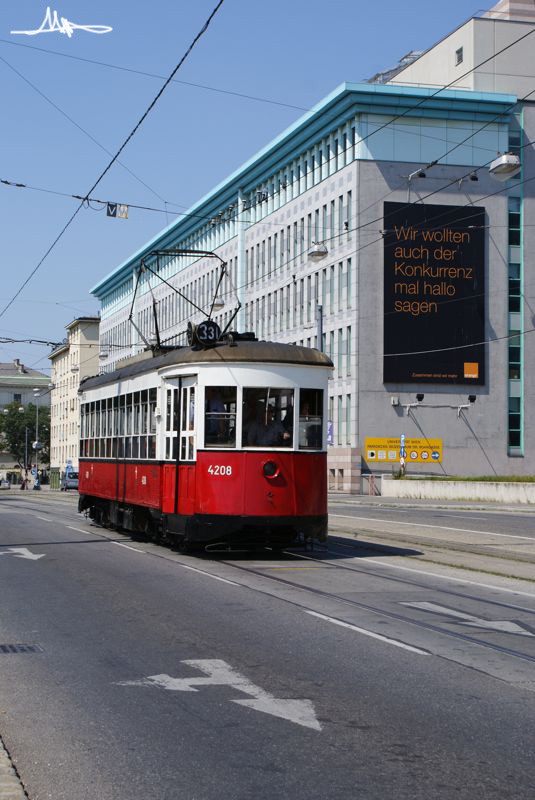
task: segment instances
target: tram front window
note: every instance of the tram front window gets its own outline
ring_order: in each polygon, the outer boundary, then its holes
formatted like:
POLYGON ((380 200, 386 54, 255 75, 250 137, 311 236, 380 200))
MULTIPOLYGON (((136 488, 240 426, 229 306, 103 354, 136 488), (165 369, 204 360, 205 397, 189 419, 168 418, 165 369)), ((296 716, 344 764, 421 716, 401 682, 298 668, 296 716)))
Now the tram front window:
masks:
POLYGON ((323 390, 302 388, 300 392, 299 427, 299 449, 321 449, 322 445, 323 403, 323 390))
POLYGON ((264 388, 243 388, 243 414, 242 445, 257 447, 293 447, 293 417, 294 391, 290 389, 264 388))
POLYGON ((236 402, 237 391, 236 387, 206 387, 205 392, 205 447, 235 448, 236 444, 236 402))

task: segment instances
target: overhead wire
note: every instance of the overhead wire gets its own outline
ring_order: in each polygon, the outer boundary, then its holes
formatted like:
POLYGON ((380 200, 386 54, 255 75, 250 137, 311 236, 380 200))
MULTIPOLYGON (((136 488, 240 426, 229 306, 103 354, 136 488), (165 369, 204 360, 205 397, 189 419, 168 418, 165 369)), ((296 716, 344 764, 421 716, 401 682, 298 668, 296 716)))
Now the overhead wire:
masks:
MULTIPOLYGON (((453 85, 466 76, 483 65, 531 34, 532 30, 518 39, 501 49, 448 84, 440 87, 431 95, 423 99, 414 106, 395 116, 393 119, 361 138, 357 144, 363 142, 384 128, 393 124, 398 119, 406 115, 411 109, 416 108, 449 87, 453 85)), ((0 59, 15 72, 46 100, 73 124, 85 134, 108 154, 111 155, 111 153, 75 121, 60 108, 30 81, 4 59, 0 55, 0 59)), ((93 61, 55 52, 44 49, 0 39, 0 42, 2 42, 37 50, 51 54, 61 55, 78 60, 86 61, 104 66, 114 66, 93 61)), ((167 201, 158 193, 136 175, 125 165, 120 162, 119 163, 147 188, 157 196, 166 205, 174 205, 181 208, 181 204, 174 204, 167 201)), ((460 142, 457 143, 438 159, 431 164, 434 164, 441 160, 475 135, 474 132, 460 142)), ((166 214, 166 209, 155 209, 151 207, 128 204, 129 206, 139 208, 144 210, 159 211, 166 214)), ((483 129, 507 112, 499 112, 493 119, 482 126, 479 130, 483 129)), ((40 191, 48 191, 53 194, 52 190, 40 189, 36 187, 27 187, 21 184, 15 184, 21 188, 31 188, 40 191)), ((179 216, 198 216, 199 218, 208 219, 208 216, 196 215, 184 213, 179 216)), ((339 157, 337 153, 323 163, 327 163, 339 157)), ((410 133, 421 136, 421 133, 404 130, 404 133, 410 133)), ((440 137, 426 137, 429 138, 436 138, 441 141, 448 141, 440 137)), ((296 106, 291 106, 300 110, 309 110, 304 108, 296 106)), ((8 185, 12 185, 12 183, 7 181, 2 181, 8 185)), ((385 197, 397 190, 393 189, 385 197)), ((110 202, 106 201, 95 200, 95 202, 110 202)), ((272 224, 276 225, 278 223, 262 223, 265 224, 272 224)), ((57 192, 56 194, 60 195, 64 193, 57 192)), ((72 197, 79 198, 74 195, 69 195, 72 197)), ((481 149, 490 149, 488 148, 478 148, 481 149)))
MULTIPOLYGON (((217 12, 223 1, 224 0, 220 0, 207 21, 204 27, 190 46, 190 47, 157 95, 135 127, 111 161, 82 201, 81 206, 79 206, 61 231, 36 267, 25 282, 20 288, 13 299, 17 297, 40 267, 51 251, 75 218, 86 200, 88 202, 88 197, 111 167, 130 139, 133 136, 163 92, 191 50, 200 36, 202 36, 209 24, 212 18, 217 12)), ((448 88, 477 69, 481 66, 487 63, 519 42, 531 35, 535 30, 533 29, 504 47, 473 67, 462 75, 444 86, 441 87, 431 94, 425 97, 415 105, 407 109, 394 117, 386 123, 370 132, 359 140, 359 144, 377 133, 386 127, 393 124, 396 120, 406 116, 406 114, 424 104, 444 90, 448 88)), ((0 60, 4 61, 9 67, 23 78, 27 82, 34 86, 4 59, 0 55, 0 60)), ((474 132, 462 142, 457 144, 447 152, 449 153, 464 143, 476 133, 474 132)), ((7 311, 10 306, 12 301, 10 301, 0 312, 0 318, 7 311)), ((382 217, 369 222, 359 227, 364 227, 377 221, 381 221, 382 217)), ((37 87, 33 87, 43 96, 56 107, 54 103, 44 96, 37 87)), ((420 199, 422 200, 437 193, 433 192, 420 199)), ((70 119, 67 115, 58 108, 59 111, 70 119)), ((533 93, 533 89, 526 97, 533 93)), ((79 128, 78 124, 71 120, 79 128)), ((485 127, 491 123, 486 123, 485 127)), ((450 185, 457 181, 452 181, 450 185)), ((440 161, 440 158, 435 161, 440 161)))
MULTIPOLYGON (((88 198, 107 173, 118 159, 121 153, 140 127, 167 87, 172 79, 189 55, 199 40, 203 36, 215 15, 223 4, 224 0, 219 0, 206 21, 189 46, 165 82, 131 131, 86 194, 84 199, 88 198)), ((0 312, 0 319, 39 269, 44 261, 73 221, 83 206, 83 200, 63 227, 38 263, 17 291, 0 312)))
MULTIPOLYGON (((81 62, 147 77, 164 80, 165 76, 150 72, 82 57, 25 44, 0 38, 0 43, 13 45, 18 47, 22 47, 47 54, 61 57, 81 62)), ((307 111, 310 110, 305 107, 253 95, 246 94, 232 90, 227 90, 203 84, 175 79, 172 82, 186 86, 189 86, 253 101, 279 106, 294 110, 307 111)))
MULTIPOLYGON (((0 56, 0 60, 17 75, 49 104, 104 152, 112 158, 112 151, 109 150, 81 125, 68 114, 31 81, 5 59, 4 57, 0 56)), ((142 179, 125 164, 119 160, 120 166, 124 169, 136 180, 163 202, 164 198, 152 187, 142 179)))
MULTIPOLYGON (((438 305, 446 304, 468 300, 478 296, 482 296, 495 293, 481 293, 476 295, 472 295, 462 298, 450 298, 446 300, 437 301, 438 305)), ((373 244, 384 241, 382 237, 353 249, 350 252, 351 257, 367 247, 373 244)), ((0 343, 33 342, 38 343, 37 338, 17 340, 0 337, 0 343)), ((510 189, 505 185, 493 192, 478 198, 478 202, 501 193, 510 189)), ((300 258, 301 254, 299 253, 291 259, 281 264, 271 272, 274 273, 288 267, 291 262, 300 258)), ((265 276, 260 276, 236 288, 246 288, 258 282, 266 280, 265 276)), ((344 230, 343 232, 334 234, 330 239, 324 240, 328 242, 335 239, 339 239, 341 235, 346 235, 350 230, 344 230)), ((110 344, 105 346, 112 348, 129 348, 133 346, 131 342, 124 345, 118 345, 110 344)), ((522 185, 531 181, 535 180, 535 176, 516 182, 517 186, 522 185)), ((186 331, 180 331, 165 340, 164 338, 163 342, 171 340, 183 335, 186 331)), ((227 297, 237 290, 233 288, 227 292, 223 292, 221 297, 227 297)), ((444 214, 439 214, 427 219, 428 223, 440 218, 444 214)), ((474 206, 473 202, 469 202, 460 207, 467 209, 474 206)), ((185 322, 193 318, 197 312, 194 312, 181 321, 185 322)), ((467 221, 472 215, 459 218, 461 221, 467 221)), ((508 291, 508 288, 495 291, 496 294, 508 291)), ((528 142, 520 147, 528 147, 533 142, 528 142)), ((359 230, 360 225, 350 231, 353 232, 359 230)), ((40 342, 51 345, 52 341, 40 342)), ((394 312, 385 312, 385 315, 396 313, 394 312)), ((295 279, 291 279, 290 283, 296 283, 295 279)), ((464 345, 460 347, 474 346, 472 345, 464 345)), ((495 226, 482 226, 486 228, 495 226)), ((531 332, 526 330, 524 333, 531 332)), ((519 334, 513 334, 514 337, 519 334)), ((498 337, 501 338, 509 338, 507 337, 498 337)), ((377 316, 374 313, 373 317, 377 316)))
MULTIPOLYGON (((511 47, 534 32, 533 30, 527 33, 505 47, 488 58, 481 62, 463 75, 451 82, 445 86, 441 87, 435 92, 431 95, 424 98, 415 106, 411 106, 411 108, 397 115, 391 120, 368 134, 366 136, 359 140, 359 143, 366 140, 368 138, 394 122, 398 119, 406 115, 409 111, 414 109, 426 102, 433 97, 440 93, 440 92, 456 83, 471 72, 494 58, 498 55, 511 47)), ((477 130, 471 134, 466 139, 461 142, 457 143, 444 155, 440 157, 436 161, 431 163, 432 164, 427 166, 432 166, 439 161, 458 147, 459 147, 463 144, 469 139, 473 137, 478 131, 477 130)), ((432 192, 420 199, 422 201, 428 197, 437 193, 440 191, 442 191, 455 183, 457 183, 459 179, 457 178, 451 182, 448 186, 442 187, 434 192, 432 192)), ((371 224, 376 221, 380 221, 384 219, 385 218, 378 218, 377 220, 371 221, 355 228, 352 230, 358 230, 367 226, 371 224)), ((355 252, 359 252, 359 250, 363 249, 368 246, 369 246, 375 242, 371 242, 359 248, 357 248, 355 252)), ((493 120, 490 120, 492 121, 486 123, 480 130, 486 127, 490 124, 491 124, 493 120)), ((144 117, 143 117, 138 124, 138 125, 134 131, 131 135, 133 135, 133 134, 139 125, 143 121, 144 117)), ((504 112, 497 115, 496 115, 495 119, 499 117, 502 117, 504 112)), ((119 154, 126 144, 128 140, 129 139, 127 139, 123 146, 117 155, 119 154)), ((100 180, 104 175, 107 170, 100 176, 102 177, 98 179, 100 180)), ((333 158, 337 158, 338 157, 337 153, 333 158)), ((332 238, 338 238, 339 234, 332 238)), ((526 97, 533 93, 534 92, 530 92, 526 97)), ((379 200, 375 201, 375 203, 380 202, 380 198, 379 200)), ((471 171, 472 173, 476 170, 472 169, 471 171)), ((96 201, 95 199, 95 202, 105 202, 103 201, 96 201)), ((470 203, 466 205, 473 205, 473 203, 470 203)), ((250 283, 252 283, 256 282, 256 278, 255 280, 250 283)), ((87 196, 83 199, 89 199, 87 196)), ((469 173, 467 173, 467 176, 463 176, 463 177, 467 177, 469 173)), ((500 192, 495 192, 497 193, 493 193, 491 194, 496 194, 500 192)), ((480 169, 483 167, 480 167, 476 169, 480 169)), ((169 338, 175 338, 175 336, 171 337, 169 338)), ((377 241, 381 241, 380 239, 378 240, 374 240, 377 241)), ((149 109, 146 113, 151 109, 149 107, 149 109)), ((487 195, 488 196, 486 197, 491 196, 493 195, 487 195)), ((286 266, 288 262, 286 262, 285 266, 286 266)), ((108 168, 107 169, 112 165, 110 164, 108 168)), ((483 199, 485 198, 481 198, 479 199, 483 199)), ((168 79, 167 84, 169 81, 168 79)), ((261 221, 260 224, 262 224, 261 221)), ((531 179, 526 179, 529 180, 531 179)), ((154 209, 149 209, 152 210, 154 209)), ((344 233, 346 232, 345 230, 344 233)), ((190 315, 193 316, 195 315, 190 315)))

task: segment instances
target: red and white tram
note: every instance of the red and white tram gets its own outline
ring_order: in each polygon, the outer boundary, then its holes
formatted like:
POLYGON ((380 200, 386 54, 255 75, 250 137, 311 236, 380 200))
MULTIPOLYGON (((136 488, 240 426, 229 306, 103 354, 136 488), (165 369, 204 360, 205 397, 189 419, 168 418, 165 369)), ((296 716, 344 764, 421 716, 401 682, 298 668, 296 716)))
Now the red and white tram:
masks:
POLYGON ((333 365, 329 358, 318 350, 277 343, 237 339, 219 342, 209 349, 182 347, 157 355, 149 351, 131 359, 113 372, 86 379, 81 386, 81 426, 79 484, 79 511, 87 510, 91 518, 101 524, 177 541, 183 547, 284 546, 309 538, 325 540, 327 533, 326 422, 327 414, 327 382, 333 365))

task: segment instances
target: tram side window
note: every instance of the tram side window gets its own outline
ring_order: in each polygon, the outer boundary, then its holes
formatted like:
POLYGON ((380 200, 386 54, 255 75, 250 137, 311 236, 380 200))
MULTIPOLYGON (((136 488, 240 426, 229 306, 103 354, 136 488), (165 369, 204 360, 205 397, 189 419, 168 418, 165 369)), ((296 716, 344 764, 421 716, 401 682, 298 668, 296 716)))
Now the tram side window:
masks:
POLYGON ((204 447, 236 447, 236 386, 207 386, 204 392, 204 447))
POLYGON ((267 388, 243 388, 243 413, 242 446, 265 447, 293 447, 293 429, 294 393, 293 389, 267 388))
POLYGON ((80 428, 79 451, 79 457, 85 457, 85 429, 86 423, 85 404, 80 404, 80 428))
POLYGON ((300 393, 299 430, 299 449, 322 449, 323 410, 323 390, 301 388, 300 393))
POLYGON ((81 457, 132 459, 156 459, 156 425, 157 389, 153 388, 88 403, 82 404, 80 423, 80 453, 81 457))

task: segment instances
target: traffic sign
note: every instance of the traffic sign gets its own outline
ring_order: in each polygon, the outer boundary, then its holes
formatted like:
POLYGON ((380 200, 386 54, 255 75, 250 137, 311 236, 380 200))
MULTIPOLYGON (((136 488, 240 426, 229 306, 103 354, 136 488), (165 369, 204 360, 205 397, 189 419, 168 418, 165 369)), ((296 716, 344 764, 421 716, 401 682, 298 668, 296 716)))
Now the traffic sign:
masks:
POLYGON ((128 205, 108 202, 107 205, 107 216, 117 218, 128 219, 128 205))
POLYGON ((410 438, 402 434, 399 438, 379 437, 365 437, 365 446, 366 460, 375 463, 399 463, 402 458, 413 463, 431 463, 429 462, 442 463, 442 439, 410 438))

